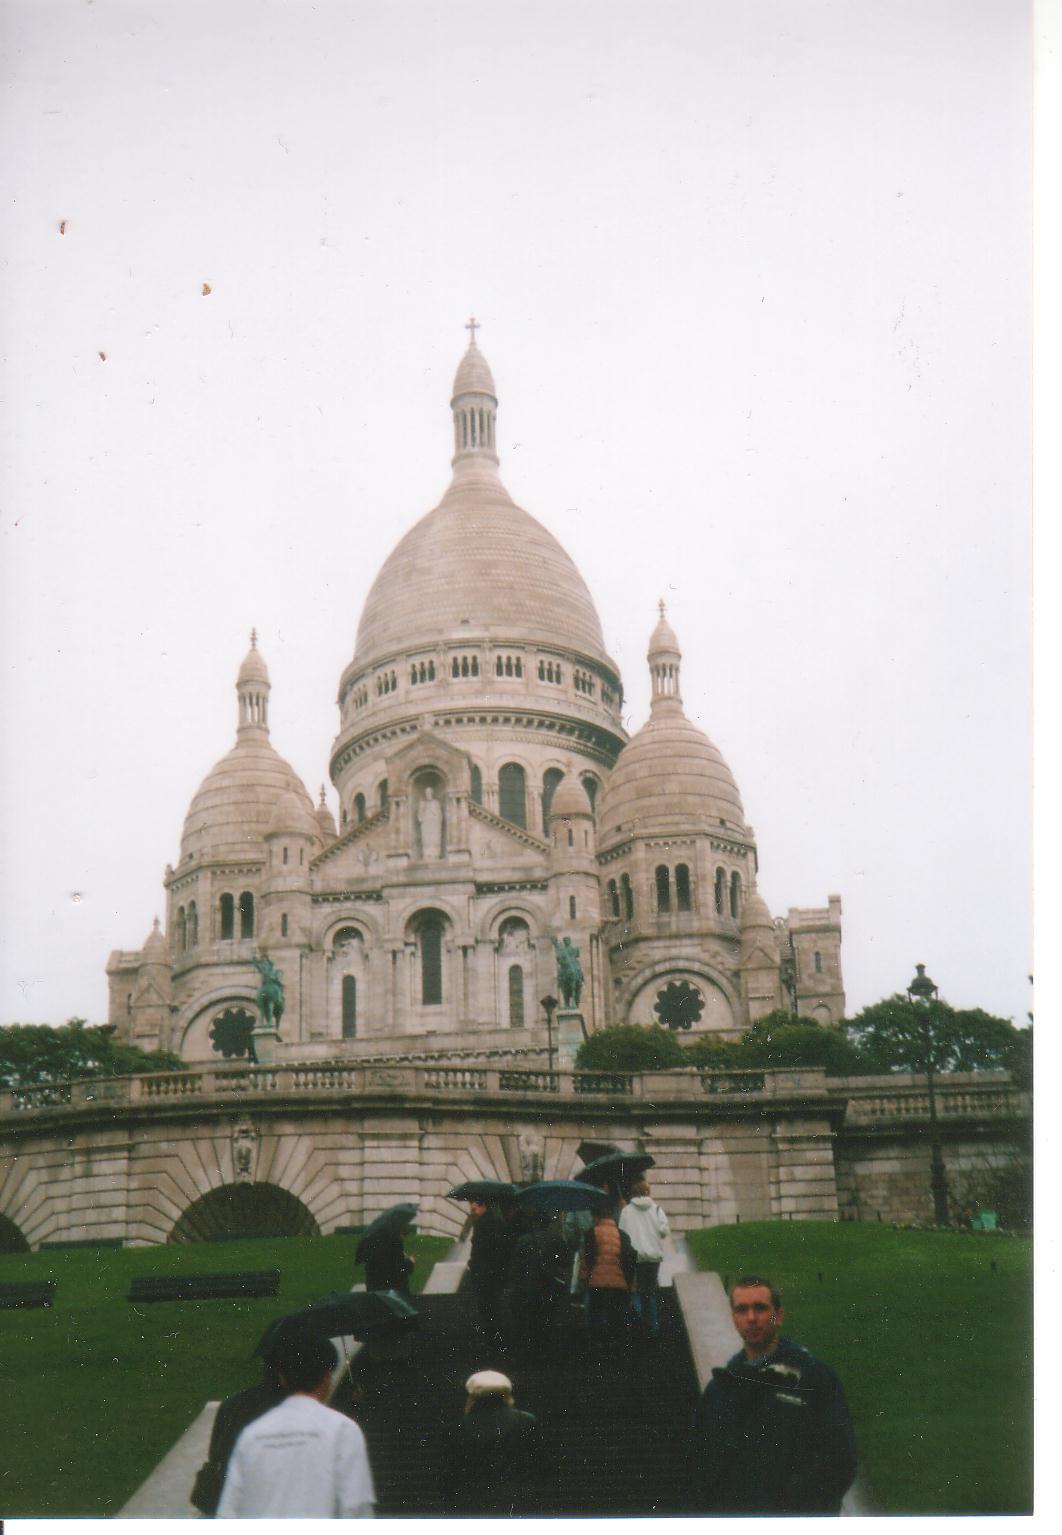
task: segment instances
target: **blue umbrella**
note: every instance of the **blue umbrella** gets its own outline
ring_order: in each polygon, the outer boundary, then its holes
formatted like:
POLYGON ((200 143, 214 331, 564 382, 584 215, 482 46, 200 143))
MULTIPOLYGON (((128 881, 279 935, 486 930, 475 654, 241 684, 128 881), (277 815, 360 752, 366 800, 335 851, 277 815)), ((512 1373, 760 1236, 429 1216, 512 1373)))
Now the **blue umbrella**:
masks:
POLYGON ((487 1203, 509 1200, 516 1194, 516 1186, 510 1182, 488 1179, 479 1179, 464 1182, 450 1189, 447 1197, 453 1200, 462 1201, 466 1200, 487 1203))
POLYGON ((605 1190, 577 1180, 555 1180, 536 1183, 518 1191, 516 1197, 518 1203, 535 1208, 572 1212, 605 1209, 609 1203, 609 1196, 605 1190))

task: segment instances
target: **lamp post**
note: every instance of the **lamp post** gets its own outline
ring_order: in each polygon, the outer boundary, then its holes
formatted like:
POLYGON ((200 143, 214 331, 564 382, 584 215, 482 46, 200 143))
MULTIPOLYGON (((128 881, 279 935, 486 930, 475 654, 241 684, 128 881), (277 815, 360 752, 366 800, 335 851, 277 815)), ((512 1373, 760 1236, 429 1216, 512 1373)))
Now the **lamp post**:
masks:
POLYGON ((558 999, 550 995, 540 999, 540 1004, 544 1009, 546 1016, 548 1039, 548 1068, 551 1076, 554 1068, 554 1051, 552 1027, 553 1014, 558 1005, 558 999))
POLYGON ((945 1167, 936 1110, 933 1056, 934 1052, 933 1009, 939 989, 926 974, 924 964, 917 964, 915 976, 907 987, 908 997, 920 1016, 925 1055, 930 1121, 931 1147, 931 1161, 930 1182, 934 1211, 934 1219, 937 1225, 949 1225, 949 1207, 945 1167))

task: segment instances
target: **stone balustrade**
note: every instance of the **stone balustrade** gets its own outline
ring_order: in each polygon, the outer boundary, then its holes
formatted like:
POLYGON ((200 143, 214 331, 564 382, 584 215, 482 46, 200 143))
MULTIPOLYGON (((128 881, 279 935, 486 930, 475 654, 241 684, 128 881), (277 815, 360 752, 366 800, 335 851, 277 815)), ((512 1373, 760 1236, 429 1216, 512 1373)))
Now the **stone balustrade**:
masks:
MULTIPOLYGON (((465 1096, 629 1100, 653 1105, 778 1099, 844 1102, 846 1125, 894 1124, 929 1119, 929 1102, 924 1078, 914 1076, 829 1078, 819 1069, 724 1072, 692 1068, 650 1073, 556 1070, 479 1063, 379 1064, 332 1060, 289 1065, 220 1064, 190 1070, 32 1086, 0 1092, 0 1118, 67 1109, 73 1111, 112 1107, 271 1097, 345 1097, 373 1099, 384 1093, 408 1100, 432 1096, 465 1096)), ((1004 1072, 944 1075, 937 1080, 937 1113, 942 1120, 1020 1117, 1028 1113, 1028 1096, 1013 1086, 1004 1072)))

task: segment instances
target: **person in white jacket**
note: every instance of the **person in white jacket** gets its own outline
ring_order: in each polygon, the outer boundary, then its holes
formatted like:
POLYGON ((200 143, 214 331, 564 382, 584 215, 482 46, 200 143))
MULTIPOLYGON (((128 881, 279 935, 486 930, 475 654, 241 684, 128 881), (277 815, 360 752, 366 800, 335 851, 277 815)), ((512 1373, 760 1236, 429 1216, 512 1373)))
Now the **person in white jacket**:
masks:
POLYGON ((642 1179, 634 1184, 630 1201, 621 1212, 618 1226, 629 1235, 636 1254, 636 1289, 633 1299, 634 1310, 646 1327, 650 1338, 656 1339, 659 1329, 657 1293, 660 1266, 663 1256, 662 1240, 669 1235, 669 1224, 664 1210, 651 1196, 648 1181, 642 1179))
POLYGON ((325 1405, 337 1357, 334 1345, 326 1340, 304 1339, 275 1360, 281 1381, 288 1393, 286 1399, 242 1430, 230 1459, 217 1512, 217 1518, 295 1518, 373 1518, 375 1495, 364 1436, 360 1428, 350 1419, 325 1405))

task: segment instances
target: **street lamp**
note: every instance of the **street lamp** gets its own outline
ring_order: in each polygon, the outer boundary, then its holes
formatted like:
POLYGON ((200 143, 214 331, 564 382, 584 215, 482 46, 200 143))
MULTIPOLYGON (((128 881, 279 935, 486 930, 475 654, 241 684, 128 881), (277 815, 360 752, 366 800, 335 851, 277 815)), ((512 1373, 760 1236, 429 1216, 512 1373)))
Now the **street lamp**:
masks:
POLYGON ((548 1038, 548 1068, 551 1075, 553 1071, 554 1053, 552 1026, 553 1014, 558 1005, 558 999, 550 994, 539 1000, 546 1014, 548 1038))
POLYGON ((916 975, 907 987, 908 996, 920 1019, 925 1053, 931 1136, 931 1161, 930 1182, 936 1225, 949 1225, 949 1210, 946 1174, 936 1110, 933 1055, 934 1051, 933 1009, 939 989, 926 974, 924 964, 916 964, 916 975))

